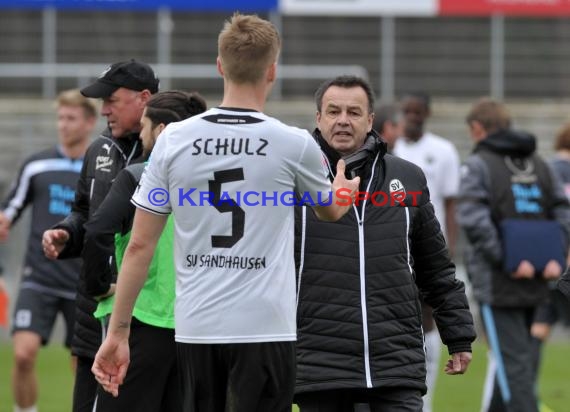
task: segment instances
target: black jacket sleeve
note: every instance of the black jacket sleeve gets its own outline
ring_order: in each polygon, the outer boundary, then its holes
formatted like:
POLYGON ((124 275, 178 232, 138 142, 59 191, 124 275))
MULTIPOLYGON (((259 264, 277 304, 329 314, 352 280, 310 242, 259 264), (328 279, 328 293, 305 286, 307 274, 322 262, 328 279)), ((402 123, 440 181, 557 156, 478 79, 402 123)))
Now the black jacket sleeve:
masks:
POLYGON ((90 200, 90 181, 93 179, 89 177, 89 171, 91 167, 93 146, 93 143, 88 149, 84 157, 84 160, 78 181, 75 193, 75 198, 69 215, 62 221, 51 228, 54 229, 64 229, 68 232, 70 237, 61 253, 59 254, 58 259, 76 258, 80 256, 83 248, 84 230, 84 225, 89 216, 90 200))
POLYGON ((414 268, 416 275, 416 283, 426 303, 433 308, 433 316, 443 342, 448 348, 449 353, 471 351, 471 344, 476 336, 472 315, 470 311, 463 282, 457 279, 455 275, 455 266, 450 258, 443 234, 436 218, 433 205, 429 201, 419 206, 413 220, 411 252, 414 260, 414 268))
POLYGON ((557 283, 557 288, 563 293, 566 298, 570 300, 570 267, 567 267, 565 272, 561 277, 557 283))
POLYGON ((122 170, 118 175, 103 202, 85 225, 85 243, 82 255, 84 261, 91 263, 84 268, 86 291, 90 296, 99 296, 105 294, 114 280, 116 272, 114 261, 114 233, 127 233, 131 227, 135 209, 130 200, 138 184, 137 179, 127 170, 122 170))

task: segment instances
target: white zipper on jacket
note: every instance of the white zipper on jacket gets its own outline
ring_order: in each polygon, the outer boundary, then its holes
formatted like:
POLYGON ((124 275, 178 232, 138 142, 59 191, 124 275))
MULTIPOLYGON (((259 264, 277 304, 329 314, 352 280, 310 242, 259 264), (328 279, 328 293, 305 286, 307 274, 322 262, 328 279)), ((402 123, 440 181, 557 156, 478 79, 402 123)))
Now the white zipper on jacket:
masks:
MULTIPOLYGON (((366 296, 365 267, 364 228, 363 224, 365 211, 366 199, 362 203, 362 215, 360 218, 357 207, 353 204, 353 209, 357 220, 359 237, 359 273, 361 292, 361 305, 363 332, 364 349, 364 363, 366 382, 368 389, 373 387, 371 375, 370 359, 368 337, 367 312, 366 296)), ((300 264, 297 297, 297 304, 298 306, 302 271, 304 263, 304 258, 306 223, 306 207, 302 207, 302 231, 300 264)), ((378 153, 372 165, 372 172, 366 190, 368 193, 374 177, 374 173, 379 157, 378 153)), ((331 175, 334 176, 334 174, 326 156, 325 157, 326 162, 331 175)))
POLYGON ((94 190, 94 186, 95 180, 94 178, 91 178, 90 191, 89 198, 91 201, 93 194, 94 190))
MULTIPOLYGON (((364 219, 366 202, 366 198, 362 204, 362 216, 359 217, 358 210, 354 204, 353 207, 358 223, 359 245, 359 272, 361 292, 361 306, 363 331, 365 371, 366 382, 368 389, 373 387, 371 376, 368 329, 367 318, 366 287, 365 274, 366 276, 365 265, 364 225, 364 219)), ((374 173, 379 156, 378 153, 372 165, 372 171, 366 190, 368 194, 370 191, 370 187, 374 177, 374 173)))
POLYGON ((134 145, 131 151, 131 152, 126 160, 126 165, 130 165, 130 163, 134 155, 135 154, 139 144, 139 140, 137 140, 134 145))
POLYGON ((411 264, 411 254, 409 238, 409 234, 410 218, 409 211, 408 207, 405 207, 406 221, 406 240, 407 258, 407 262, 410 273, 412 275, 413 271, 411 264))

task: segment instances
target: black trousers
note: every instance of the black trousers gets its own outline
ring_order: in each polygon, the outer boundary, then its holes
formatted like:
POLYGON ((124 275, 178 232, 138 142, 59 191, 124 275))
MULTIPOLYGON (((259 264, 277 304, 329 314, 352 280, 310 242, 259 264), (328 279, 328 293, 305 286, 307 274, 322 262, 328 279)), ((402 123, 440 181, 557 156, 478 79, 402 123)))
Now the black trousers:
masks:
POLYGON ((357 412, 365 410, 371 412, 421 412, 423 405, 422 394, 419 389, 397 388, 372 388, 370 389, 344 389, 324 391, 309 392, 295 395, 295 398, 301 412, 357 412))
POLYGON ((218 344, 193 344, 177 343, 179 365, 182 384, 183 412, 290 412, 292 407, 295 377, 295 342, 269 342, 263 343, 218 344))
POLYGON ((176 344, 174 340, 174 330, 152 326, 141 322, 133 318, 131 324, 131 331, 129 340, 130 362, 124 382, 119 388, 119 396, 115 398, 100 387, 97 392, 96 412, 125 412, 129 411, 146 412, 177 412, 182 410, 176 353, 176 344))
POLYGON ((92 412, 97 390, 98 384, 91 370, 94 360, 93 358, 77 356, 77 366, 73 394, 73 412, 92 412))
POLYGON ((538 407, 535 389, 536 375, 536 343, 530 333, 530 328, 534 318, 535 308, 505 308, 481 305, 482 317, 489 345, 496 363, 496 370, 492 397, 489 405, 488 412, 538 412, 538 407))

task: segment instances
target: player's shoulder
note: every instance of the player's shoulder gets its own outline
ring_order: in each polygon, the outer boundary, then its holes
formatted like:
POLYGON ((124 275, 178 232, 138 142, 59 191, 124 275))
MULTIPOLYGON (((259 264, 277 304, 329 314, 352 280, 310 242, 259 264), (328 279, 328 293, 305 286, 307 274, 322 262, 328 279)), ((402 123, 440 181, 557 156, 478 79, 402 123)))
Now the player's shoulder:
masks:
POLYGON ((196 136, 200 135, 200 128, 204 126, 203 118, 209 114, 212 114, 212 108, 202 113, 197 114, 183 120, 169 123, 165 128, 161 134, 161 139, 163 135, 166 139, 163 140, 170 140, 178 136, 182 136, 186 139, 192 138, 192 136, 196 136), (194 133, 187 133, 190 131, 194 133))
POLYGON ((147 165, 147 163, 143 162, 142 163, 138 163, 130 164, 120 171, 117 177, 120 175, 127 175, 136 179, 139 180, 143 173, 147 165))
POLYGON ((280 120, 268 115, 262 114, 267 120, 269 125, 279 131, 280 130, 285 134, 291 135, 296 137, 300 139, 313 139, 309 132, 305 129, 290 125, 285 123, 280 120))
POLYGON ((431 132, 426 132, 422 139, 426 139, 425 142, 429 144, 429 147, 438 150, 444 150, 448 152, 458 152, 455 146, 450 140, 438 135, 431 132))
POLYGON ((418 179, 421 181, 426 181, 425 175, 422 169, 414 163, 410 161, 393 154, 384 154, 384 160, 386 169, 391 171, 396 170, 400 173, 410 176, 414 179, 418 179))
POLYGON ((92 140, 88 147, 86 156, 93 153, 97 153, 103 150, 105 152, 108 154, 110 153, 112 147, 116 145, 113 137, 106 135, 106 131, 97 136, 94 140, 92 140))
POLYGON ((29 156, 24 160, 24 163, 28 163, 36 161, 54 159, 62 158, 58 151, 56 146, 53 146, 37 152, 36 152, 29 156))
POLYGON ((58 151, 56 146, 54 146, 49 148, 36 152, 28 156, 21 164, 21 169, 27 169, 31 167, 35 169, 38 167, 41 168, 36 170, 44 169, 44 165, 54 160, 62 159, 62 155, 58 151))

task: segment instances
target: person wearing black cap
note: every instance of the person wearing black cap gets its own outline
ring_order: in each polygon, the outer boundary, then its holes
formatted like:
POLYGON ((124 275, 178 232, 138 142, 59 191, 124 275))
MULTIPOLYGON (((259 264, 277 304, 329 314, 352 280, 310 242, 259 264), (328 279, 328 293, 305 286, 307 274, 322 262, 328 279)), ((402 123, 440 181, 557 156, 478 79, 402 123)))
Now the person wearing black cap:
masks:
MULTIPOLYGON (((86 154, 76 190, 75 200, 70 214, 62 221, 43 234, 44 254, 51 259, 61 259, 82 256, 84 260, 84 268, 88 266, 91 258, 88 250, 83 250, 84 225, 103 201, 119 171, 129 164, 142 161, 142 145, 139 138, 141 116, 147 102, 153 94, 158 91, 159 82, 150 65, 134 60, 115 63, 105 70, 94 83, 82 89, 81 93, 87 97, 103 99, 101 114, 106 118, 108 126, 97 140, 91 144, 86 154)), ((92 411, 96 395, 97 384, 90 370, 97 350, 101 342, 102 330, 101 324, 92 316, 98 303, 85 292, 85 272, 83 268, 78 284, 76 302, 76 319, 74 335, 72 343, 72 352, 78 359, 73 399, 73 412, 92 411)))

